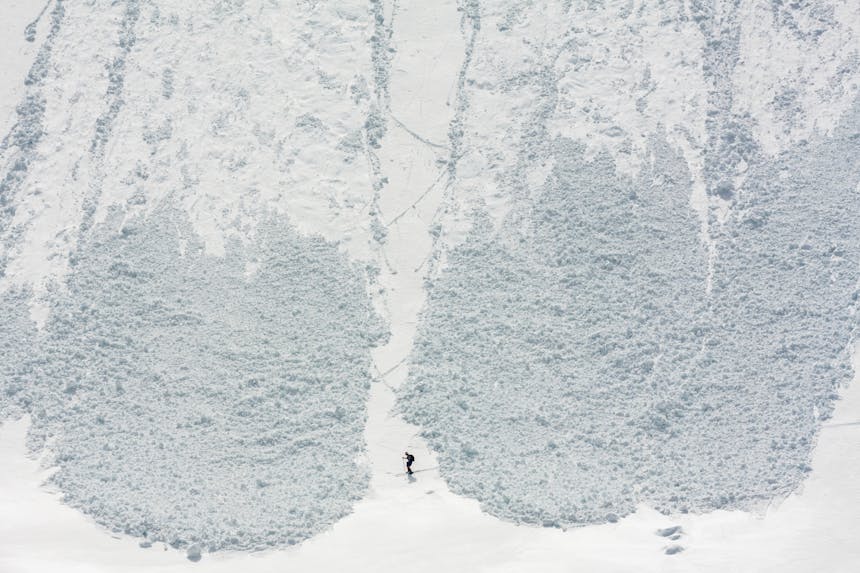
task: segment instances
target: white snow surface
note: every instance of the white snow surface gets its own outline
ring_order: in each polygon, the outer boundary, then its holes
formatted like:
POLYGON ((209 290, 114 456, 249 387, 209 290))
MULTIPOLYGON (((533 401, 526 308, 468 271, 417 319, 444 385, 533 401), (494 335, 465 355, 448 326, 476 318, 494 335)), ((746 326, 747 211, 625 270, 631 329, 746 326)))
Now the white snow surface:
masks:
MULTIPOLYGON (((0 199, 11 208, 0 213, 0 290, 32 293, 28 308, 16 308, 15 320, 47 328, 74 272, 74 253, 107 226, 154 217, 165 204, 184 213, 208 256, 224 257, 244 244, 252 254, 262 226, 274 212, 325 250, 335 246, 364 272, 367 291, 389 330, 388 342, 374 349, 362 450, 355 459, 334 460, 322 471, 370 471, 369 484, 349 515, 297 546, 256 552, 208 551, 184 540, 179 549, 110 531, 64 502, 52 449, 34 451, 26 445, 30 418, 7 419, 0 428, 0 573, 71 571, 375 571, 406 567, 412 571, 554 572, 699 571, 854 572, 860 557, 855 541, 860 527, 860 381, 856 375, 829 419, 816 423, 807 476, 798 488, 753 512, 730 510, 666 515, 643 503, 617 521, 566 530, 519 525, 485 514, 477 501, 452 493, 435 454, 398 413, 394 392, 405 383, 428 284, 445 272, 448 254, 467 239, 475 221, 489 221, 495 229, 528 227, 527 208, 552 177, 554 158, 528 153, 557 137, 570 138, 591 158, 609 158, 620 174, 634 178, 652 167, 655 135, 687 163, 690 211, 699 217, 705 296, 718 268, 724 221, 759 215, 745 197, 748 165, 832 134, 858 97, 860 16, 853 0, 785 3, 760 0, 651 2, 646 0, 529 2, 280 2, 248 0, 30 3, 0 0, 0 125, 4 138, 0 153, 0 199), (399 458, 406 448, 417 456, 417 474, 407 479, 399 458)), ((252 282, 266 260, 245 260, 245 278, 252 282)), ((332 491, 334 500, 354 501, 353 485, 332 491)), ((315 479, 310 464, 296 469, 296 479, 315 479)), ((275 509, 248 501, 251 515, 275 509)), ((144 495, 153 505, 175 493, 144 495)))

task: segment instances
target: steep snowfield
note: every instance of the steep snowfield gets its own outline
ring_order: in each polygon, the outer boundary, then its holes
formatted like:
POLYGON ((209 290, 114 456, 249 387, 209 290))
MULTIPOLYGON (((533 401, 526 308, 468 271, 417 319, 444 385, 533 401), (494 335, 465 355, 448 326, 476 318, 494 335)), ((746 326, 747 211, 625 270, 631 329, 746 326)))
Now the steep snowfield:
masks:
POLYGON ((180 3, 101 2, 87 3, 47 2, 38 25, 15 30, 40 46, 32 62, 3 100, 19 99, 0 151, 3 309, 0 414, 31 414, 30 448, 47 447, 58 470, 50 479, 64 492, 64 500, 111 529, 180 547, 252 549, 293 544, 333 524, 365 493, 368 477, 362 438, 371 373, 369 348, 383 340, 384 328, 372 308, 367 288, 379 271, 365 253, 360 263, 346 257, 367 250, 376 218, 368 123, 377 106, 372 57, 373 16, 363 4, 289 10, 227 2, 197 7, 180 3))
POLYGON ((3 43, 0 164, 0 378, 3 470, 0 483, 0 571, 344 570, 491 571, 851 571, 860 558, 854 545, 858 525, 857 382, 846 391, 848 349, 856 326, 858 179, 857 127, 859 6, 851 0, 786 3, 760 0, 413 2, 321 2, 136 0, 26 4, 1 1, 3 43), (399 462, 404 448, 417 454, 420 472, 408 480, 399 462), (516 525, 515 521, 558 526, 610 522, 567 530, 516 525))

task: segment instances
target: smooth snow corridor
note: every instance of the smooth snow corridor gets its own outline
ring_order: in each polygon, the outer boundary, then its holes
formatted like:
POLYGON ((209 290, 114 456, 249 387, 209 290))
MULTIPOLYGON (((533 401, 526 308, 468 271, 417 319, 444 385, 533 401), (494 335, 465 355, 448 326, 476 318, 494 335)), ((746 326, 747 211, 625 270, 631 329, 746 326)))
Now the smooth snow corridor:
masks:
MULTIPOLYGON (((816 0, 796 5, 760 0, 413 2, 382 0, 331 2, 127 0, 22 5, 2 0, 10 82, 0 88, 0 441, 18 476, 36 476, 14 440, 22 440, 65 506, 56 533, 89 527, 80 514, 135 545, 91 558, 95 570, 110 570, 111 554, 164 571, 185 565, 174 553, 136 547, 173 547, 189 557, 216 570, 244 566, 240 552, 268 549, 271 563, 311 571, 353 566, 370 572, 421 555, 419 570, 567 571, 564 560, 577 560, 596 571, 660 570, 666 559, 708 572, 735 565, 713 541, 735 548, 751 571, 785 547, 813 547, 780 514, 827 532, 837 571, 848 558, 850 523, 834 532, 824 526, 860 507, 825 500, 850 472, 859 409, 851 360, 860 313, 860 6, 849 0, 816 0), (417 475, 406 478, 400 459, 406 449, 418 456, 417 475), (421 538, 447 540, 446 552, 422 546, 421 538), (329 550, 340 543, 353 548, 350 556, 329 550), (621 546, 631 561, 607 557, 621 546)), ((88 556, 30 558, 0 545, 0 570, 23 571, 87 561, 88 556)), ((32 484, 13 476, 0 486, 14 509, 32 484)))

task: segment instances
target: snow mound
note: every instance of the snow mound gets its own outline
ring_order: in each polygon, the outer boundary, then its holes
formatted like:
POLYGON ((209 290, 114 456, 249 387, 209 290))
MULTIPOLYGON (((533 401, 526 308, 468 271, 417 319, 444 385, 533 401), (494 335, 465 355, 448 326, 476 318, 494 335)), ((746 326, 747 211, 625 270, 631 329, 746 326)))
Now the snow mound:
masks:
POLYGON ((652 139, 653 164, 634 179, 619 174, 607 154, 586 160, 584 146, 561 139, 544 143, 554 167, 532 201, 521 202, 496 232, 487 219, 479 220, 466 242, 451 252, 444 273, 432 284, 399 404, 408 420, 416 424, 440 455, 440 469, 454 491, 478 499, 489 513, 514 521, 554 526, 604 522, 609 514, 624 516, 643 501, 666 513, 735 508, 754 509, 795 489, 809 471, 809 458, 820 420, 830 415, 837 388, 850 380, 848 346, 855 323, 860 237, 856 223, 860 153, 857 106, 829 138, 804 143, 771 160, 753 146, 743 151, 751 163, 744 188, 734 198, 733 214, 715 233, 717 250, 712 289, 708 290, 708 258, 698 236, 700 225, 688 203, 692 179, 680 158, 666 145, 652 139))
POLYGON ((199 544, 196 543, 187 548, 186 554, 188 559, 193 562, 197 562, 201 560, 202 556, 202 552, 199 544))
POLYGON ((364 450, 363 435, 369 386, 370 349, 384 334, 365 292, 365 275, 330 243, 296 234, 284 221, 272 218, 263 222, 252 245, 229 243, 224 257, 207 256, 184 216, 162 209, 147 217, 123 221, 120 214, 111 215, 72 256, 66 291, 55 292, 51 316, 42 333, 26 326, 24 293, 6 293, 3 310, 17 308, 19 316, 0 326, 3 377, 0 413, 30 412, 32 448, 47 447, 58 470, 50 480, 63 492, 65 501, 114 531, 201 550, 252 549, 293 544, 324 529, 349 512, 368 484, 368 470, 357 462, 364 450))

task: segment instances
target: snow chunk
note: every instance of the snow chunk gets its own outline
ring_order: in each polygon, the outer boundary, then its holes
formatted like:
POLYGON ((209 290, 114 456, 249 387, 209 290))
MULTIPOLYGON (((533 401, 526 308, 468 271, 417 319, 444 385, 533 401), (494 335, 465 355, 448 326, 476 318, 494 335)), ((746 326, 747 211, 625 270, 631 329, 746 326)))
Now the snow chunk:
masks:
POLYGON ((682 526, 673 526, 666 528, 660 529, 656 531, 656 535, 663 537, 673 537, 677 534, 682 533, 682 526))
POLYGON ((199 544, 195 543, 188 547, 186 554, 188 559, 193 562, 197 562, 201 560, 202 556, 201 548, 199 544))

